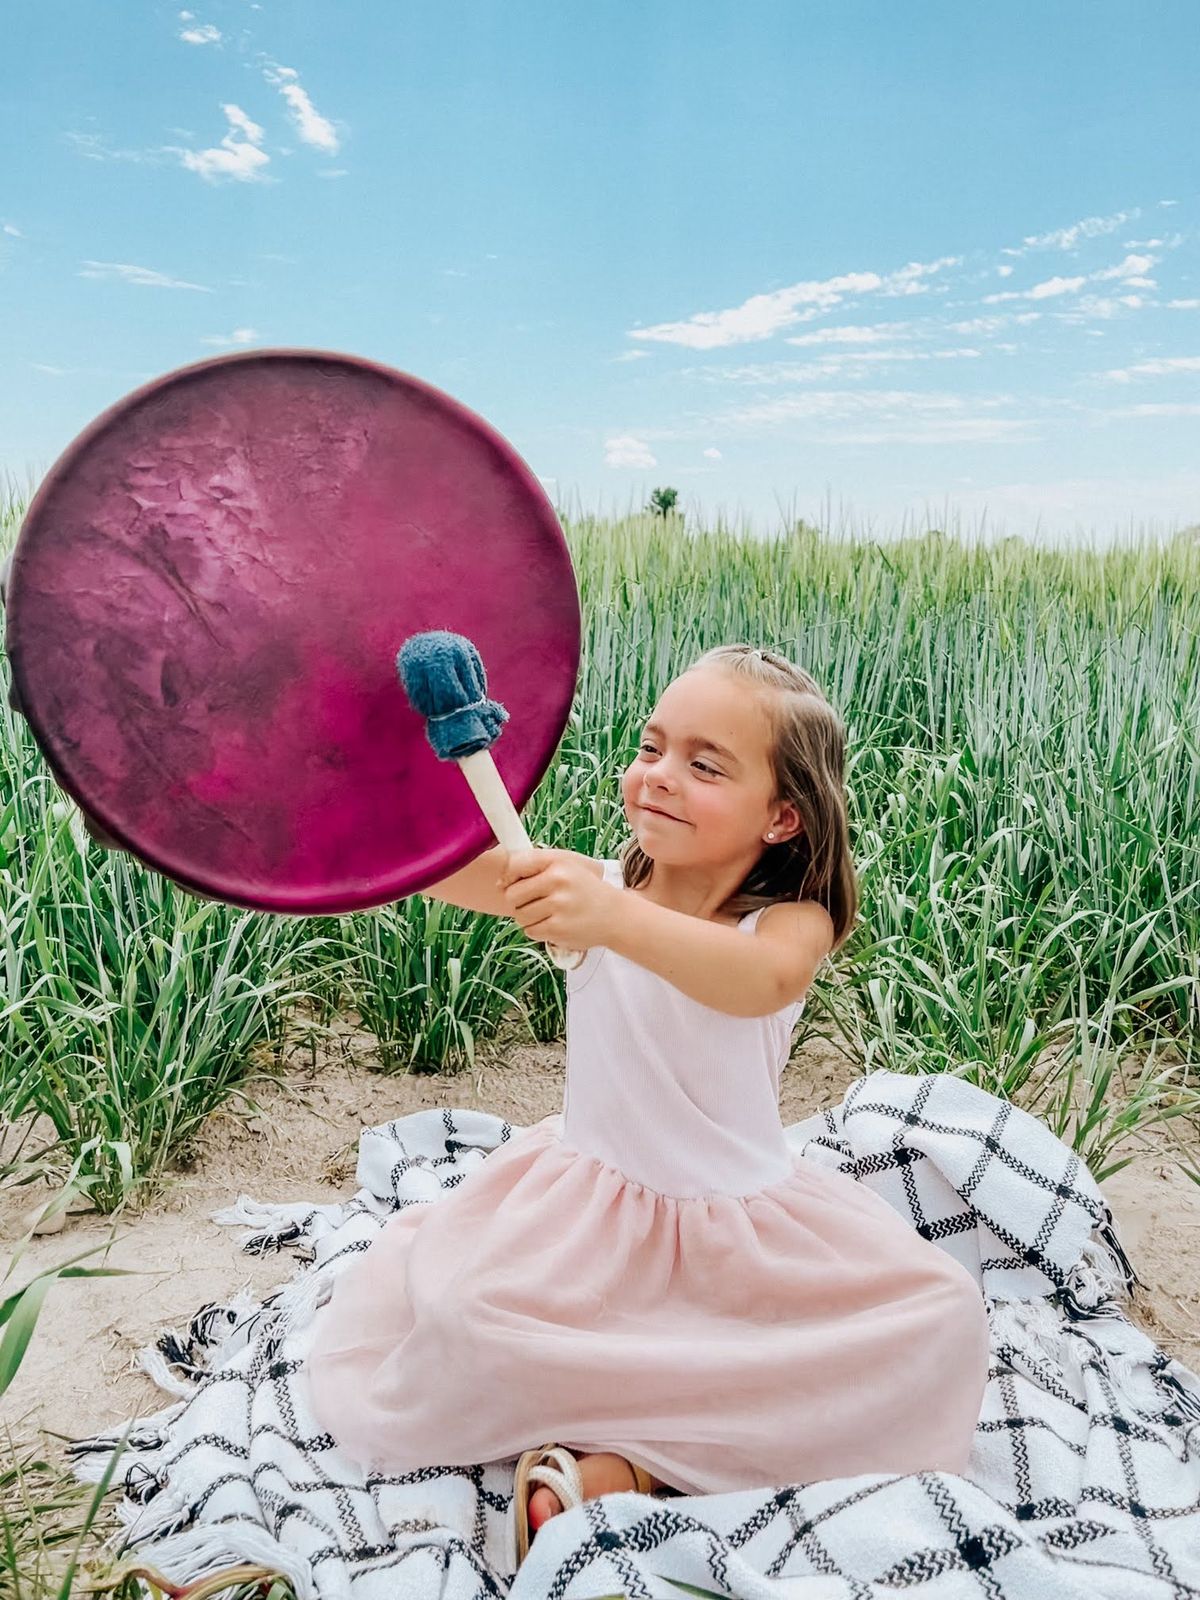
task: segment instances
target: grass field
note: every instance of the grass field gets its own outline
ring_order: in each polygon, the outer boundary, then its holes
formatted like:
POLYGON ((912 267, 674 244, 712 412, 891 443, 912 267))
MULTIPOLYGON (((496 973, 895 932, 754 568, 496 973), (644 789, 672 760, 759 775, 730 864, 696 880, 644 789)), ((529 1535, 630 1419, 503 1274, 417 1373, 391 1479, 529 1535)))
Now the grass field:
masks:
MULTIPOLYGON (((847 722, 851 835, 863 893, 860 926, 815 984, 797 1035, 834 1028, 864 1068, 957 1073, 1040 1114, 1104 1178, 1127 1159, 1118 1147, 1133 1129, 1169 1128, 1184 1166, 1199 1182, 1200 1019, 1200 534, 1100 551, 967 542, 935 531, 887 545, 805 528, 762 544, 651 517, 565 522, 585 612, 583 658, 575 709, 557 757, 524 819, 536 843, 611 856, 625 837, 618 779, 656 695, 697 653, 719 642, 745 640, 782 650, 815 675, 847 722)), ((89 845, 19 719, 2 709, 0 725, 0 1183, 37 1171, 67 1180, 108 1212, 151 1190, 207 1114, 268 1068, 283 1039, 353 1009, 377 1038, 382 1069, 464 1066, 514 1004, 539 1040, 562 1031, 562 976, 515 926, 421 899, 345 918, 284 920, 194 901, 134 863, 89 845)), ((0 506, 0 548, 15 538, 23 505, 12 492, 0 506)))
MULTIPOLYGON (((862 920, 850 943, 817 980, 803 1028, 834 1021, 868 1067, 955 1072, 1037 1108, 1105 1176, 1112 1146, 1128 1127, 1195 1107, 1198 1079, 1188 1068, 1200 1022, 1200 540, 1077 553, 962 543, 935 532, 892 545, 825 539, 806 527, 768 544, 689 532, 669 518, 567 524, 586 623, 576 707, 556 760, 525 815, 536 842, 596 854, 614 853, 625 834, 617 784, 644 717, 665 682, 716 641, 751 640, 783 650, 815 674, 847 722, 851 832, 863 890, 862 920), (1117 1056, 1137 1053, 1149 1063, 1144 1077, 1109 1079, 1117 1056)), ((21 720, 0 710, 0 1120, 13 1130, 39 1112, 50 1138, 0 1149, 0 1174, 31 1158, 76 1173, 98 1205, 111 1209, 159 1175, 208 1112, 277 1047, 285 1029, 353 1007, 378 1039, 383 1067, 464 1065, 514 1002, 540 1039, 562 1031, 561 976, 513 925, 414 897, 378 912, 330 919, 279 919, 192 900, 134 862, 89 846, 21 720)), ((4 540, 15 537, 22 505, 11 496, 0 511, 4 540)))

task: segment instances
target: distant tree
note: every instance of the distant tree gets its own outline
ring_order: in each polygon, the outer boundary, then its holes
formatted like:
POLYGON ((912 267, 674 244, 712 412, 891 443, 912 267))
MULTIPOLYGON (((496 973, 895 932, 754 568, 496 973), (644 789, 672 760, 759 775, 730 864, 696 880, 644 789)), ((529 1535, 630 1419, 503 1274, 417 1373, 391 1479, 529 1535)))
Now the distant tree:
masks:
POLYGON ((678 491, 672 487, 655 488, 652 494, 647 508, 652 514, 665 517, 669 513, 675 510, 678 497, 678 491))

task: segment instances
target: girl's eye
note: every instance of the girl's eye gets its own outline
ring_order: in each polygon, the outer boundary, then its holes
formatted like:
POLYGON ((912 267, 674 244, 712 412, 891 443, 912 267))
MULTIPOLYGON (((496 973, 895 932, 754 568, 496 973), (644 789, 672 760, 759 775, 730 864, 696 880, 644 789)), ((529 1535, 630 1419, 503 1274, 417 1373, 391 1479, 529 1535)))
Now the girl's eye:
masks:
MULTIPOLYGON (((698 767, 704 772, 714 776, 719 776, 723 775, 706 764, 697 760, 691 764, 698 767)), ((642 742, 639 746, 639 752, 643 752, 647 750, 653 750, 653 746, 647 742, 642 742)))

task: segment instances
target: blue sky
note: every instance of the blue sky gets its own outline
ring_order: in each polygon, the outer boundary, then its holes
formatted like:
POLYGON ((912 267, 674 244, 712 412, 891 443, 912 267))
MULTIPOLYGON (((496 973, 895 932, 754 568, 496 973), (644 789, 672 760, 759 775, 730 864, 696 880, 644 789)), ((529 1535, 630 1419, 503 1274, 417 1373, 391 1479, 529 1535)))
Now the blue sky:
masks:
POLYGON ((148 378, 225 350, 300 345, 356 353, 418 375, 482 414, 513 443, 560 504, 608 513, 642 504, 655 485, 675 485, 689 510, 775 528, 782 511, 886 534, 927 514, 1053 538, 1200 522, 1200 203, 1194 101, 1200 74, 1200 14, 1193 0, 976 3, 772 0, 496 0, 188 0, 7 0, 0 124, 0 471, 35 480, 96 413, 148 378))

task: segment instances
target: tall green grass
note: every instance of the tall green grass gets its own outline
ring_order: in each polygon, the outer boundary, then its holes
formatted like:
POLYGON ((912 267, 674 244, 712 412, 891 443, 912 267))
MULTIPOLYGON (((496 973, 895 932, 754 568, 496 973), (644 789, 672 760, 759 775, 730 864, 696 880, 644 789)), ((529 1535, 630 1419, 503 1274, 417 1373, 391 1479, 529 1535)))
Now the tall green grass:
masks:
MULTIPOLYGON (((1073 551, 952 538, 936 530, 888 544, 826 534, 802 524, 769 542, 687 528, 677 515, 604 522, 581 515, 565 523, 585 613, 582 665, 570 726, 525 819, 537 843, 608 856, 625 837, 618 778, 635 749, 640 723, 669 679, 713 643, 746 639, 783 650, 815 674, 847 722, 851 832, 864 895, 859 929, 818 980, 799 1034, 836 1027, 864 1068, 955 1072, 1036 1108, 1105 1176, 1128 1129, 1171 1119, 1192 1138, 1198 1083, 1190 1062, 1200 1026, 1200 543, 1195 536, 1073 551), (1150 1055, 1149 1074, 1115 1073, 1121 1055, 1150 1055)), ((160 1173, 213 1106, 278 1045, 296 1007, 355 1010, 379 1041, 379 1065, 391 1070, 465 1067, 514 1005, 540 1040, 562 1030, 562 976, 513 924, 414 899, 355 917, 289 921, 194 902, 127 858, 106 856, 80 834, 19 719, 0 711, 0 1116, 10 1123, 36 1111, 49 1131, 42 1161, 88 1159, 95 1201, 109 1209, 160 1173)), ((22 507, 11 493, 0 514, 10 540, 22 507)))

